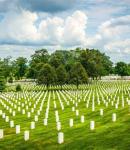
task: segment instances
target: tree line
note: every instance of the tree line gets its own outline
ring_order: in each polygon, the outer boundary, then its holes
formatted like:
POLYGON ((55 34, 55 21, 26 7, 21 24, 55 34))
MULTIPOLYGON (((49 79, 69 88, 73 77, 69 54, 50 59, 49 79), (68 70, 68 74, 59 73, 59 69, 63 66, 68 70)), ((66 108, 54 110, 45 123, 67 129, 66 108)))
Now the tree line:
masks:
POLYGON ((123 76, 130 75, 130 64, 126 64, 125 62, 119 62, 114 66, 113 67, 113 63, 110 59, 105 53, 101 53, 99 50, 93 49, 85 49, 77 48, 73 50, 57 50, 51 54, 50 55, 47 49, 36 50, 29 61, 25 58, 23 57, 19 57, 15 60, 12 60, 11 57, 3 58, 5 59, 0 59, 0 91, 5 88, 5 83, 8 82, 12 83, 14 79, 19 80, 23 78, 36 79, 37 84, 45 84, 48 89, 50 85, 54 85, 56 84, 61 86, 65 84, 75 84, 78 89, 79 84, 84 84, 89 82, 88 78, 96 79, 100 79, 102 75, 103 76, 111 74, 117 74, 123 76))

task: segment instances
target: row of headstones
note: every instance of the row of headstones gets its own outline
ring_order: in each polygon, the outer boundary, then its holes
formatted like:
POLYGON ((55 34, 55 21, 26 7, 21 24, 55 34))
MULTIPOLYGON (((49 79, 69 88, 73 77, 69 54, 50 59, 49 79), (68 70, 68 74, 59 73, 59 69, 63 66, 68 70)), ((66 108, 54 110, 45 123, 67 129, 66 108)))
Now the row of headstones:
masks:
MULTIPOLYGON (((109 103, 111 102, 111 106, 114 106, 115 104, 115 109, 118 109, 118 106, 120 102, 119 101, 119 97, 115 103, 114 105, 114 103, 115 99, 111 101, 111 100, 110 99, 106 100, 103 98, 102 99, 102 100, 106 107, 108 107, 109 103)), ((96 110, 95 109, 94 104, 95 106, 95 101, 93 96, 92 101, 92 111, 96 110)), ((88 109, 90 101, 90 97, 89 97, 86 103, 86 106, 88 109)), ((121 103, 123 108, 124 108, 125 102, 123 96, 122 99, 122 103, 121 103)), ((97 99, 98 103, 98 105, 100 105, 100 101, 101 100, 97 99)), ((129 101, 127 100, 126 100, 127 102, 129 101)), ((84 101, 85 101, 85 100, 84 99, 84 101)))
MULTIPOLYGON (((78 116, 79 113, 78 110, 76 110, 76 114, 78 116)), ((37 118, 39 117, 35 116, 35 121, 39 120, 37 118)), ((94 102, 93 102, 92 109, 94 111, 94 102)), ((28 117, 30 117, 30 112, 28 112, 28 117)), ((8 119, 8 116, 6 116, 6 120, 10 120, 8 119)), ((23 115, 25 113, 23 109, 23 115)), ((38 116, 40 114, 38 110, 38 116)), ((77 108, 77 103, 75 104, 77 108)), ((45 118, 45 122, 46 122, 46 119, 47 117, 45 118)), ((3 118, 5 115, 3 114, 3 118)), ((13 114, 16 114, 13 112, 13 114)), ((13 115, 14 117, 15 115, 13 115)), ((74 101, 73 101, 74 102, 74 101)), ((73 108, 72 108, 73 109, 73 108)), ((72 110, 73 111, 73 110, 72 110)), ((46 114, 47 114, 47 113, 46 114)))
MULTIPOLYGON (((24 131, 24 139, 25 141, 29 140, 29 131, 27 130, 28 131, 24 131)), ((4 137, 4 130, 2 129, 0 129, 0 139, 3 139, 4 137)), ((16 127, 16 134, 19 134, 20 132, 20 126, 18 124, 16 127)))
MULTIPOLYGON (((77 108, 78 103, 73 100, 73 105, 74 103, 77 108)), ((93 98, 93 103, 92 108, 94 111, 94 100, 93 98)), ((32 112, 34 112, 34 108, 35 108, 36 108, 36 104, 33 109, 32 107, 31 111, 32 109, 32 112)), ((23 108, 22 113, 25 114, 25 110, 23 108)), ((28 117, 30 117, 30 112, 28 112, 28 117)), ((15 112, 13 112, 14 115, 12 116, 15 116, 15 112)), ((54 104, 55 106, 56 109, 56 103, 54 104)), ((63 104, 62 102, 62 107, 64 107, 63 104)), ((61 101, 61 99, 59 97, 60 100, 58 101, 61 101)), ((59 94, 58 93, 58 95, 59 95, 59 94)), ((72 99, 71 98, 71 100, 72 100, 72 99)), ((60 102, 60 104, 61 104, 61 103, 60 102)))
MULTIPOLYGON (((102 94, 102 99, 103 99, 103 101, 107 108, 108 107, 108 103, 107 100, 110 102, 110 100, 109 97, 111 97, 112 98, 112 95, 108 95, 107 91, 104 89, 104 91, 102 91, 104 93, 104 95, 102 94), (104 98, 104 95, 105 95, 105 98, 104 98), (107 99, 105 100, 105 99, 107 99)), ((115 107, 117 109, 118 108, 119 100, 117 100, 117 104, 115 104, 115 107)), ((114 105, 114 102, 116 100, 116 94, 114 100, 111 102, 112 104, 111 104, 113 106, 114 105)), ((100 105, 99 97, 97 92, 97 100, 98 100, 98 103, 100 105)), ((122 107, 124 107, 124 100, 122 99, 122 107)), ((118 89, 116 91, 118 91, 118 89)), ((91 95, 91 94, 90 94, 91 95)), ((94 110, 94 109, 93 110, 94 110)))
MULTIPOLYGON (((105 99, 102 95, 103 102, 107 108, 108 106, 108 105, 111 101, 111 105, 114 106, 115 104, 115 109, 118 109, 119 101, 119 96, 116 102, 115 103, 114 105, 114 101, 116 100, 115 98, 112 102, 108 97, 107 95, 108 102, 106 99, 105 101, 105 99)), ((92 92, 88 93, 90 92, 87 92, 86 96, 85 94, 84 102, 88 94, 89 93, 89 97, 87 102, 86 105, 87 109, 89 107, 90 97, 90 96, 92 92)), ((94 97, 93 95, 92 104, 92 111, 96 110, 95 109, 95 107, 94 104, 95 106, 94 101, 94 97)), ((124 109, 124 104, 125 104, 123 95, 122 98, 122 106, 124 109)), ((73 100, 73 104, 77 105, 76 106, 76 108, 78 104, 76 104, 78 103, 73 100)), ((98 105, 100 105, 100 101, 98 97, 97 102, 98 100, 98 105)), ((129 105, 128 97, 126 101, 128 102, 129 105)), ((77 101, 80 102, 80 101, 81 100, 77 101)), ((71 99, 70 101, 72 101, 71 99)))
MULTIPOLYGON (((110 98, 109 101, 107 101, 104 98, 102 98, 103 99, 103 101, 106 107, 108 107, 108 105, 110 103, 110 98)), ((94 111, 95 110, 95 106, 94 106, 94 98, 92 99, 92 111, 94 111)), ((117 100, 117 103, 115 104, 115 108, 118 109, 118 105, 119 105, 119 99, 117 100)), ((86 106, 88 108, 89 106, 90 97, 89 97, 89 100, 87 101, 86 106)), ((67 103, 67 105, 69 105, 69 101, 67 101, 67 99, 63 96, 63 92, 62 95, 67 103)), ((60 103, 62 105, 63 108, 63 103, 61 102, 61 99, 60 96, 58 96, 60 103)), ((73 104, 75 103, 75 105, 77 107, 78 104, 77 104, 78 103, 73 100, 73 104)), ((122 99, 122 107, 124 107, 124 99, 122 99)), ((114 101, 111 102, 112 107, 114 105, 114 101)), ((98 104, 100 105, 100 100, 98 99, 98 104)), ((70 98, 70 101, 72 101, 72 99, 70 98)), ((56 108, 56 105, 55 105, 55 108, 56 108)), ((87 95, 85 97, 86 98, 87 95)), ((80 102, 80 100, 78 102, 80 102)), ((85 99, 84 99, 85 102, 85 99)), ((87 93, 88 94, 88 93, 87 93)), ((91 94, 90 95, 91 95, 91 94)))
MULTIPOLYGON (((58 143, 60 144, 64 142, 64 134, 61 132, 59 132, 58 135, 58 143)), ((27 130, 28 131, 24 131, 24 139, 25 141, 29 140, 29 131, 27 130)), ((90 121, 90 130, 94 130, 95 128, 95 121, 90 121)), ((4 136, 4 130, 2 129, 0 129, 0 138, 1 140, 4 136)), ((20 125, 16 125, 16 134, 19 134, 20 132, 20 125)), ((114 112, 112 115, 112 121, 115 122, 116 120, 116 115, 114 112)), ((31 129, 34 129, 35 127, 35 122, 32 122, 31 125, 31 129)), ((73 125, 73 119, 70 119, 70 127, 74 126, 73 125)), ((83 124, 84 120, 84 116, 81 116, 81 121, 83 124)), ((58 125, 60 128, 60 123, 58 122, 59 125, 58 125)))
MULTIPOLYGON (((56 90, 57 96, 60 103, 60 106, 61 106, 62 110, 64 110, 64 104, 63 104, 63 101, 61 100, 61 95, 63 97, 63 99, 66 102, 67 105, 70 105, 70 102, 72 102, 72 104, 75 104, 75 107, 77 107, 79 102, 80 102, 80 99, 77 101, 76 98, 71 99, 73 98, 68 95, 69 94, 62 91, 62 92, 60 91, 60 92, 58 92, 56 90), (67 96, 65 97, 65 96, 67 96), (67 98, 66 98, 67 97, 67 98)), ((56 101, 54 100, 54 108, 58 108, 56 107, 56 101)), ((55 97, 54 98, 55 99, 55 97)), ((54 95, 54 94, 53 94, 54 95)))
MULTIPOLYGON (((38 117, 40 115, 40 111, 42 111, 42 108, 44 103, 45 97, 46 97, 47 93, 46 93, 42 102, 39 110, 38 110, 37 115, 35 115, 34 119, 37 122, 38 121, 38 117)), ((44 119, 44 125, 47 125, 48 113, 49 113, 49 106, 50 104, 49 103, 50 103, 50 95, 48 101, 47 109, 46 108, 45 119, 44 119)), ((1 114, 3 118, 5 118, 5 120, 6 122, 9 122, 9 117, 5 115, 5 113, 2 113, 2 111, 1 111, 1 114)), ((11 121, 12 122, 12 121, 11 121)), ((33 124, 33 123, 32 124, 33 124)), ((32 126, 33 126, 33 125, 32 126)))
MULTIPOLYGON (((2 111, 1 109, 0 111, 0 115, 1 115, 4 120, 5 118, 5 122, 9 122, 10 124, 11 129, 13 126, 14 128, 14 121, 9 119, 9 116, 5 116, 7 115, 3 112, 2 111)), ((31 122, 31 129, 34 129, 35 127, 35 122, 31 122)), ((41 111, 44 103, 45 97, 44 98, 41 104, 40 110, 37 112, 41 111)), ((34 117, 35 121, 38 121, 38 116, 35 115, 35 119, 34 117)), ((18 126, 15 127, 18 128, 20 126, 16 127, 18 126)), ((37 114, 40 115, 40 113, 37 114)))
MULTIPOLYGON (((94 98, 93 96, 92 103, 92 111, 95 111, 95 103, 94 98)), ((110 98, 109 101, 107 101, 104 99, 103 101, 106 107, 108 107, 109 102, 110 104, 110 98)), ((115 104, 115 109, 118 109, 119 102, 119 98, 115 104)), ((58 92, 58 98, 60 102, 60 103, 62 106, 60 107, 64 107, 62 101, 61 103, 61 99, 58 92)), ((78 103, 74 100, 72 101, 72 100, 72 99, 69 100, 71 101, 73 102, 74 105, 75 103, 75 107, 79 106, 78 105, 78 103)), ((89 107, 90 97, 86 104, 87 109, 89 107)), ((124 100, 122 97, 122 107, 124 107, 124 100)), ((114 101, 111 101, 111 105, 113 106, 114 105, 114 101)), ((65 101, 69 104, 68 105, 70 104, 68 103, 69 101, 67 101, 68 100, 64 97, 65 101)), ((54 108, 56 108, 56 103, 54 100, 54 108)), ((100 105, 100 101, 98 100, 99 105, 100 105)), ((77 101, 80 102, 80 101, 81 100, 77 101)), ((62 95, 63 97, 63 92, 62 95)))
MULTIPOLYGON (((11 108, 5 104, 2 100, 0 100, 1 104, 5 107, 3 108, 7 108, 5 109, 10 111, 8 112, 13 114, 11 115, 14 116, 16 115, 16 111, 11 108)), ((35 110, 40 99, 38 99, 35 103, 33 108, 31 108, 31 112, 27 112, 27 117, 30 118, 31 117, 31 113, 34 113, 34 109, 35 110)), ((30 104, 29 106, 27 106, 26 105, 26 110, 30 109, 29 108, 29 107, 31 105, 31 103, 30 101, 29 105, 30 104)), ((25 114, 26 113, 25 109, 22 109, 22 114, 25 114)), ((18 111, 20 112, 21 111, 21 107, 18 107, 18 111)), ((45 99, 45 98, 47 94, 48 93, 45 94, 43 99, 45 99)), ((40 98, 41 98, 41 97, 40 96, 40 98)), ((22 102, 22 104, 23 104, 23 103, 22 102)), ((42 106, 42 103, 41 104, 42 106)), ((16 105, 15 104, 15 106, 16 106, 16 105)), ((22 105, 22 107, 23 107, 23 106, 22 105)))
MULTIPOLYGON (((20 94, 18 99, 18 97, 13 98, 11 97, 6 97, 6 95, 1 95, 0 98, 3 98, 4 102, 5 101, 13 107, 13 105, 16 110, 18 104, 20 106, 21 104, 21 107, 26 107, 24 106, 28 104, 30 107, 31 105, 30 99, 33 97, 31 96, 31 98, 27 96, 26 97, 25 93, 23 97, 23 93, 20 97, 20 94), (25 102, 21 102, 21 99, 24 99, 25 102)), ((44 96, 44 93, 42 93, 40 92, 40 93, 33 95, 33 96, 34 101, 41 98, 43 94, 44 96)))
MULTIPOLYGON (((64 133, 63 132, 59 132, 58 135, 58 143, 60 144, 64 143, 64 133)), ((90 130, 94 130, 95 128, 95 121, 90 121, 90 130)), ((115 122, 116 120, 116 113, 113 113, 112 116, 112 121, 115 122)), ((70 119, 70 127, 74 126, 73 125, 73 119, 70 119)), ((84 116, 81 116, 81 121, 83 124, 84 120, 84 116)))
MULTIPOLYGON (((37 111, 37 113, 34 117, 34 121, 37 122, 38 121, 38 117, 39 117, 43 108, 44 103, 46 99, 47 93, 46 91, 46 94, 45 94, 43 99, 40 105, 40 107, 37 111)), ((46 115, 45 115, 47 119, 48 117, 49 108, 48 110, 49 107, 49 105, 46 110, 46 115)), ((49 99, 48 100, 49 102, 49 99)))

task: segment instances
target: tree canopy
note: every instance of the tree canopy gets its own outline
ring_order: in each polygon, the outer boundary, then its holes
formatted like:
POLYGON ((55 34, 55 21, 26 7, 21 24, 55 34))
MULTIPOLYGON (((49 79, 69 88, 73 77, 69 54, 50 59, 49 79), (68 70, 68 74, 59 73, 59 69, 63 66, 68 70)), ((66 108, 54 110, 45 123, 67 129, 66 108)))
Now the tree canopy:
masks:
POLYGON ((47 87, 48 88, 50 84, 54 84, 56 79, 56 74, 54 68, 48 64, 44 64, 42 68, 40 69, 38 77, 38 81, 36 81, 40 84, 45 84, 47 87))
POLYGON ((79 83, 80 84, 87 83, 88 81, 88 76, 85 69, 84 68, 80 62, 76 62, 73 66, 71 70, 71 76, 70 76, 72 80, 71 79, 72 83, 76 84, 78 90, 79 83))
POLYGON ((31 57, 30 61, 23 57, 19 57, 15 60, 11 60, 11 57, 3 58, 5 59, 0 59, 0 64, 1 76, 0 74, 1 87, 5 87, 5 82, 10 82, 11 84, 13 80, 18 79, 27 78, 36 79, 38 84, 43 84, 47 85, 47 87, 51 84, 57 84, 61 86, 61 89, 63 84, 68 84, 72 83, 78 85, 83 83, 87 83, 88 79, 88 78, 97 79, 101 77, 101 76, 108 75, 112 73, 117 74, 121 76, 125 76, 130 75, 130 64, 126 64, 125 62, 117 62, 114 68, 113 63, 107 55, 96 49, 85 49, 77 48, 73 50, 57 50, 50 54, 49 53, 47 49, 36 50, 34 54, 31 57))

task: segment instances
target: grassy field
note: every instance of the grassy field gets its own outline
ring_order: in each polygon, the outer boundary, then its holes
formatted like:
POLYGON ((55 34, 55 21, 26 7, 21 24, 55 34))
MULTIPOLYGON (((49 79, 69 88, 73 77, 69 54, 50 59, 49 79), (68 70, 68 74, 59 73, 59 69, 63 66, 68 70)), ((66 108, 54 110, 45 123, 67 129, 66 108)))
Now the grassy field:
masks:
POLYGON ((90 85, 81 85, 77 91, 73 85, 67 85, 62 88, 65 90, 60 90, 60 87, 52 87, 50 91, 46 91, 44 87, 31 84, 22 84, 23 91, 18 93, 10 91, 14 89, 13 85, 9 87, 7 92, 0 94, 0 110, 2 110, 2 114, 0 116, 0 129, 4 129, 4 137, 0 141, 0 150, 27 150, 53 150, 57 149, 70 150, 129 150, 130 148, 130 101, 130 82, 126 81, 115 81, 103 82, 99 81, 94 83, 90 85), (64 135, 64 143, 58 145, 58 133, 63 131, 64 135), (57 125, 56 120, 55 111, 58 111, 59 116, 59 120, 61 124, 61 130, 57 131, 57 125), (30 137, 28 141, 24 141, 24 131, 28 130, 30 134, 30 137), (16 134, 15 126, 20 124, 21 130, 20 134, 16 134), (95 130, 90 130, 90 121, 95 121, 95 130), (112 114, 116 112, 117 119, 114 123, 112 120, 112 114), (70 118, 74 119, 74 124, 71 128, 69 124, 70 118), (35 121, 35 129, 31 129, 30 126, 32 121, 35 121), (5 116, 9 116, 9 122, 6 122, 5 118, 3 118, 3 113, 5 113, 5 116), (10 122, 12 119, 14 122, 14 127, 10 128, 10 122), (81 123, 81 116, 84 115, 85 119, 84 123, 81 123), (100 109, 104 110, 103 116, 100 115, 100 109), (47 126, 44 125, 44 119, 47 118, 47 126), (38 121, 34 120, 36 114, 38 117, 38 121), (80 115, 76 116, 76 111, 79 110, 79 114, 80 115), (27 113, 30 112, 31 116, 29 118, 27 113), (44 113, 48 112, 48 118, 44 113), (72 111, 72 106, 76 110, 74 111, 72 111), (13 111, 15 111, 15 116, 13 116, 13 111), (25 114, 23 114, 23 109, 25 110, 25 114), (32 108, 34 108, 34 112, 32 112, 32 108))

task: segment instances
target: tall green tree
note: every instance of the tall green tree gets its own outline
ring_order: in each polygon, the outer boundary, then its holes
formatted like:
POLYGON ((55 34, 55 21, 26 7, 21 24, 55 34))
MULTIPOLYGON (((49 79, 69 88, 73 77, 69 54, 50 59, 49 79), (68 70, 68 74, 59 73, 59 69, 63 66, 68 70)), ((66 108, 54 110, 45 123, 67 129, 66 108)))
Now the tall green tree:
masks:
POLYGON ((11 61, 11 57, 6 57, 8 58, 4 58, 2 61, 0 58, 0 68, 3 70, 1 70, 4 77, 7 82, 7 78, 10 77, 11 73, 12 75, 12 68, 11 61))
POLYGON ((56 73, 53 67, 52 67, 48 64, 44 64, 44 65, 39 72, 38 76, 38 80, 37 80, 39 84, 44 84, 47 86, 47 90, 48 89, 50 85, 54 84, 56 80, 56 73))
POLYGON ((6 81, 4 76, 3 75, 2 69, 0 67, 0 92, 3 92, 5 90, 6 86, 6 81))
POLYGON ((89 82, 88 81, 88 76, 86 71, 80 62, 76 62, 73 66, 71 70, 71 82, 75 84, 76 84, 78 90, 79 84, 81 84, 89 82))
POLYGON ((60 66, 60 65, 64 63, 64 59, 63 54, 61 51, 55 51, 55 52, 51 54, 49 61, 50 65, 56 68, 60 66))
POLYGON ((29 64, 29 67, 27 73, 27 77, 31 78, 36 79, 39 73, 39 71, 45 63, 48 63, 49 55, 48 51, 46 50, 48 49, 43 49, 35 51, 35 53, 31 56, 31 60, 29 64))
POLYGON ((121 76, 125 76, 129 75, 129 71, 128 66, 126 63, 122 62, 118 62, 115 67, 115 73, 116 73, 121 76))
POLYGON ((25 76, 26 71, 27 67, 27 59, 23 57, 19 57, 13 62, 14 74, 17 79, 20 79, 25 76))
POLYGON ((89 77, 92 77, 93 79, 97 78, 96 79, 102 76, 107 75, 113 72, 112 63, 110 60, 110 58, 103 53, 102 54, 99 50, 91 49, 85 49, 77 48, 74 50, 67 50, 69 51, 63 50, 57 50, 53 53, 49 55, 47 50, 45 49, 40 50, 36 51, 34 55, 32 55, 32 59, 30 62, 27 73, 27 77, 32 78, 37 78, 39 73, 39 72, 45 63, 49 63, 50 65, 56 69, 57 68, 62 64, 63 65, 64 65, 67 72, 67 78, 66 83, 69 83, 70 79, 72 66, 77 62, 79 62, 82 64, 86 71, 89 77))
POLYGON ((56 70, 57 78, 57 82, 61 87, 62 90, 62 85, 65 84, 67 77, 67 73, 65 69, 64 65, 60 65, 56 70))
POLYGON ((99 50, 91 49, 93 50, 85 49, 87 50, 82 50, 80 55, 79 58, 81 63, 84 67, 90 77, 95 78, 96 76, 96 78, 104 75, 108 75, 112 69, 112 62, 111 62, 109 57, 107 57, 103 52, 102 54, 99 50))

